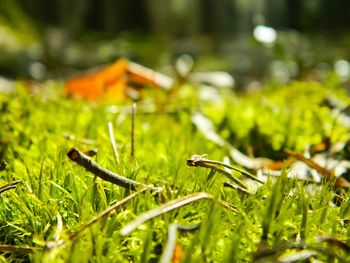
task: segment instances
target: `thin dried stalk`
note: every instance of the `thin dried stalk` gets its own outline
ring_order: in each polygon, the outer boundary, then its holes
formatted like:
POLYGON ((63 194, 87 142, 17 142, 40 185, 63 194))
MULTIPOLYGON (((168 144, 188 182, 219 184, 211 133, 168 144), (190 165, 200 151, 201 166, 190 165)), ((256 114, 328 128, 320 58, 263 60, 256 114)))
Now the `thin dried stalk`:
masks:
POLYGON ((117 202, 111 206, 106 209, 98 215, 93 218, 87 223, 78 230, 74 232, 69 236, 67 240, 62 240, 52 241, 47 243, 46 246, 47 249, 51 249, 51 248, 64 245, 68 240, 72 240, 80 234, 85 230, 90 227, 99 220, 107 216, 117 209, 127 204, 130 200, 149 189, 151 189, 149 187, 145 187, 140 190, 136 192, 117 202))
POLYGON ((145 187, 140 190, 130 195, 118 202, 106 209, 98 215, 92 219, 79 230, 72 234, 68 239, 71 240, 87 228, 89 227, 100 219, 104 217, 105 217, 118 208, 127 204, 130 200, 149 189, 149 187, 145 187))
POLYGON ((260 183, 262 184, 265 183, 252 174, 244 170, 226 163, 224 162, 223 162, 201 158, 200 162, 208 164, 220 165, 232 170, 236 171, 242 174, 243 175, 247 176, 247 177, 260 183))
POLYGON ((252 195, 252 193, 241 187, 237 185, 235 185, 227 181, 226 180, 223 184, 223 186, 229 188, 237 190, 249 195, 252 195))
POLYGON ((52 241, 48 241, 45 245, 45 249, 47 249, 48 250, 59 246, 65 244, 66 241, 60 239, 62 231, 63 231, 63 223, 61 215, 58 213, 56 217, 57 219, 57 227, 53 237, 53 239, 52 241))
POLYGON ((199 155, 194 155, 187 159, 187 165, 192 166, 198 167, 198 166, 206 168, 209 168, 224 175, 231 180, 241 187, 245 189, 249 188, 248 187, 245 183, 240 180, 232 175, 232 174, 221 168, 215 165, 209 163, 209 164, 203 161, 204 160, 203 156, 199 155))
POLYGON ((331 245, 337 246, 338 247, 344 250, 345 252, 350 253, 350 246, 344 242, 334 237, 330 236, 321 236, 323 237, 318 237, 318 240, 321 242, 325 242, 331 245))
MULTIPOLYGON (((149 220, 160 215, 176 209, 202 199, 208 199, 212 200, 213 196, 207 193, 200 192, 198 193, 194 193, 171 201, 158 207, 148 211, 142 214, 134 220, 132 221, 122 228, 120 233, 123 237, 129 234, 133 231, 140 225, 149 220)), ((226 208, 233 209, 236 213, 236 210, 228 205, 226 202, 219 200, 218 203, 226 208)))
POLYGON ((129 223, 121 229, 121 235, 125 236, 132 232, 134 230, 140 225, 149 220, 160 215, 168 212, 191 203, 199 200, 206 199, 213 199, 212 195, 206 193, 200 192, 199 193, 195 193, 190 195, 173 200, 154 209, 148 211, 143 214, 142 214, 134 220, 129 223))
MULTIPOLYGON (((325 248, 321 246, 313 244, 303 243, 305 242, 299 243, 297 243, 285 242, 279 245, 278 245, 271 249, 267 249, 259 252, 260 253, 255 254, 253 259, 252 262, 268 262, 272 261, 270 259, 274 257, 279 256, 284 253, 288 250, 298 250, 303 251, 307 250, 310 251, 314 251, 318 253, 328 257, 329 258, 334 258, 338 260, 338 262, 348 262, 337 253, 329 248, 325 248)), ((285 261, 288 262, 292 262, 290 261, 285 261)), ((287 260, 289 260, 288 257, 287 260)), ((279 262, 281 261, 276 261, 279 262)))
MULTIPOLYGON (((313 160, 309 158, 307 158, 303 155, 297 152, 286 150, 286 153, 296 159, 301 161, 310 167, 314 169, 328 180, 333 180, 331 179, 335 178, 334 174, 329 170, 321 166, 313 160)), ((345 188, 350 188, 350 182, 345 179, 346 178, 341 177, 337 177, 335 180, 335 185, 338 186, 345 188)))
POLYGON ((301 250, 303 251, 299 251, 291 255, 285 255, 278 258, 277 263, 288 263, 301 262, 305 261, 310 258, 318 255, 319 253, 315 251, 305 250, 301 250))
POLYGON ((117 167, 118 167, 120 163, 118 151, 115 140, 113 126, 112 122, 108 122, 108 126, 109 136, 113 152, 114 157, 117 167))
POLYGON ((0 251, 3 252, 10 252, 14 253, 29 254, 34 253, 36 250, 34 248, 30 247, 26 247, 10 245, 0 245, 0 251))
POLYGON ((16 181, 11 182, 0 187, 0 194, 6 191, 17 187, 17 184, 21 182, 20 180, 16 180, 16 181))
POLYGON ((88 171, 99 177, 104 180, 120 186, 131 190, 135 190, 142 187, 146 187, 152 191, 157 192, 161 192, 163 188, 159 187, 155 187, 151 185, 147 185, 140 183, 119 175, 108 170, 100 166, 95 162, 89 158, 77 149, 73 148, 66 154, 71 160, 84 167, 88 171))
POLYGON ((213 160, 206 159, 205 160, 204 155, 194 155, 187 159, 187 165, 192 166, 198 166, 202 167, 209 168, 220 173, 224 175, 238 185, 240 188, 239 190, 247 191, 248 187, 244 182, 235 177, 229 172, 228 173, 224 168, 226 168, 228 168, 244 175, 251 179, 263 184, 263 182, 255 176, 246 171, 231 165, 227 164, 226 163, 213 160), (223 168, 218 166, 222 166, 223 168))
POLYGON ((61 234, 63 230, 63 223, 61 215, 58 213, 56 217, 57 219, 57 227, 53 237, 54 238, 52 239, 56 241, 60 239, 61 234))

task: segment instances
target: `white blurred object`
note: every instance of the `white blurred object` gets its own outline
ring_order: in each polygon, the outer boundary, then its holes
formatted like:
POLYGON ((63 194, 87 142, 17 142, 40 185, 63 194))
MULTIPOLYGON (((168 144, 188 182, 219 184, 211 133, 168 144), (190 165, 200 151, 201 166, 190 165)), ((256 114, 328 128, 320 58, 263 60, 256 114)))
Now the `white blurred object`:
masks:
POLYGON ((258 41, 267 45, 271 45, 275 42, 277 37, 277 33, 276 30, 270 27, 263 25, 259 25, 255 27, 253 32, 254 38, 258 41))
POLYGON ((175 64, 175 68, 177 72, 178 75, 182 78, 186 78, 189 74, 192 69, 194 64, 194 60, 193 59, 190 55, 184 54, 185 55, 181 55, 176 61, 175 64))
POLYGON ((189 77, 189 80, 193 82, 205 84, 220 87, 233 87, 234 85, 234 79, 229 73, 221 71, 215 71, 213 72, 199 72, 191 73, 189 77))
POLYGON ((292 61, 275 60, 271 62, 270 67, 271 74, 273 78, 279 82, 283 83, 287 83, 291 78, 296 76, 298 72, 298 66, 296 62, 292 61))
POLYGON ((0 93, 11 93, 15 92, 15 81, 11 80, 1 77, 0 78, 0 93))
POLYGON ((335 62, 334 66, 334 70, 337 75, 343 80, 345 80, 349 79, 350 75, 350 65, 348 61, 344 60, 339 60, 335 62))
POLYGON ((229 73, 222 71, 197 72, 191 72, 194 66, 194 62, 193 58, 189 55, 185 54, 180 56, 175 63, 175 68, 178 75, 181 79, 186 79, 192 82, 211 86, 220 87, 234 87, 234 79, 229 73))
POLYGON ((37 62, 35 62, 31 64, 29 68, 29 72, 32 78, 39 80, 44 78, 46 73, 46 68, 44 64, 37 62))
POLYGON ((128 71, 134 73, 138 75, 144 76, 152 80, 159 86, 167 90, 171 89, 171 88, 173 84, 173 80, 172 78, 168 76, 158 72, 145 67, 139 64, 129 61, 128 62, 128 71))

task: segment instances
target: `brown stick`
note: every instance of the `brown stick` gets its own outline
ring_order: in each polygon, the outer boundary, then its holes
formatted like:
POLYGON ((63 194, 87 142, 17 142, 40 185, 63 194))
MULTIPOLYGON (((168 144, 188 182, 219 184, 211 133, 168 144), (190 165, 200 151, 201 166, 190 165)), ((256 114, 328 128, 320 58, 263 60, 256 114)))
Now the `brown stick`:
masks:
POLYGON ((20 253, 27 254, 34 253, 35 251, 35 249, 30 247, 25 247, 10 245, 0 245, 0 251, 3 252, 9 252, 20 253))
POLYGON ((294 158, 303 162, 310 167, 314 169, 322 175, 327 179, 332 179, 333 177, 333 176, 332 172, 316 163, 315 161, 309 158, 307 158, 303 155, 297 152, 292 151, 288 150, 285 150, 286 153, 294 158))
POLYGON ((155 192, 161 192, 163 188, 159 187, 155 187, 151 185, 148 185, 140 183, 119 175, 108 170, 100 166, 77 149, 73 148, 66 154, 71 160, 84 167, 88 171, 99 177, 104 180, 128 189, 132 190, 136 190, 137 188, 146 187, 155 192))
MULTIPOLYGON (((204 156, 206 155, 194 155, 187 159, 187 165, 192 166, 200 166, 208 168, 215 167, 213 166, 219 165, 235 171, 241 173, 241 174, 246 176, 251 179, 256 181, 262 184, 264 184, 264 182, 263 182, 255 176, 244 170, 234 166, 227 164, 226 163, 213 160, 205 159, 204 156)), ((232 176, 227 176, 232 180, 230 177, 232 176)))
POLYGON ((17 184, 21 182, 20 180, 16 180, 16 181, 11 182, 0 187, 0 194, 6 191, 11 189, 16 188, 17 184))
MULTIPOLYGON (((296 159, 303 162, 310 167, 314 169, 328 180, 331 180, 336 177, 334 175, 332 172, 316 163, 315 161, 310 158, 307 158, 303 155, 297 152, 286 150, 286 153, 296 159)), ((350 182, 345 179, 346 178, 341 177, 337 177, 335 180, 335 185, 341 187, 346 188, 350 188, 350 182)))
POLYGON ((318 238, 318 240, 321 242, 325 242, 331 245, 337 246, 338 247, 342 249, 348 253, 350 253, 350 246, 344 242, 334 237, 330 236, 323 236, 318 238))

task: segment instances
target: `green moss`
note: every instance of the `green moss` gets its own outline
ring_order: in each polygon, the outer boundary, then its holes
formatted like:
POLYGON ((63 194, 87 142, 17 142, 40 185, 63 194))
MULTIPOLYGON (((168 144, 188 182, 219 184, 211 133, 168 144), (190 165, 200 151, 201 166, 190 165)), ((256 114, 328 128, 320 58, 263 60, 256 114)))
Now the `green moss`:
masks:
MULTIPOLYGON (((258 248, 263 232, 267 237, 267 247, 277 250, 272 260, 284 253, 283 246, 288 242, 298 242, 301 236, 305 241, 349 260, 349 254, 342 250, 317 241, 316 236, 333 235, 346 242, 348 231, 345 219, 349 217, 349 206, 347 200, 337 207, 333 202, 335 192, 330 184, 325 184, 310 192, 302 182, 288 182, 282 177, 276 184, 272 178, 252 196, 245 196, 232 190, 223 188, 221 176, 208 176, 209 170, 186 167, 186 159, 193 154, 209 154, 211 159, 222 160, 226 154, 224 150, 205 139, 193 126, 188 108, 193 111, 201 110, 212 120, 220 134, 233 145, 245 152, 259 156, 279 159, 284 157, 284 148, 300 151, 311 145, 320 143, 324 137, 330 137, 333 143, 350 139, 348 128, 340 122, 336 114, 322 103, 331 95, 347 105, 350 100, 342 90, 311 82, 296 82, 289 85, 269 87, 253 95, 234 95, 221 90, 220 106, 212 102, 193 99, 196 94, 189 84, 179 99, 164 103, 162 113, 146 114, 141 104, 136 115, 135 161, 130 161, 130 116, 123 105, 115 106, 75 101, 60 97, 50 100, 44 100, 39 96, 34 97, 19 89, 16 94, 0 95, 0 159, 8 163, 7 170, 0 172, 0 186, 12 180, 22 180, 17 188, 0 194, 0 244, 18 245, 36 247, 39 251, 28 258, 32 261, 59 262, 112 262, 157 262, 164 247, 169 224, 175 222, 189 225, 201 222, 200 230, 193 232, 179 232, 178 242, 182 249, 182 261, 187 262, 230 262, 235 261, 250 262, 258 248), (168 184, 175 191, 167 197, 167 201, 195 191, 205 191, 236 206, 239 213, 234 213, 208 201, 194 203, 148 222, 127 237, 121 237, 118 232, 123 226, 143 212, 160 205, 159 200, 148 194, 136 198, 108 218, 100 221, 63 247, 41 251, 45 243, 53 240, 58 224, 57 214, 62 217, 63 229, 61 236, 63 240, 107 207, 128 195, 128 191, 100 180, 68 160, 66 153, 71 146, 83 150, 98 149, 97 156, 93 157, 99 164, 122 175, 142 182, 160 185, 168 184), (121 161, 118 168, 115 163, 108 136, 107 121, 113 121, 121 161), (92 140, 93 144, 85 144, 86 139, 92 140), (173 111, 187 107, 185 111, 173 111), (171 109, 172 113, 168 115, 166 109, 171 109)), ((0 255, 1 260, 29 260, 18 254, 5 253, 0 255)), ((159 107, 149 91, 148 102, 153 103, 152 109, 159 107)), ((317 255, 318 259, 326 261, 332 257, 328 255, 317 255)), ((345 201, 349 197, 348 192, 340 192, 345 201)))

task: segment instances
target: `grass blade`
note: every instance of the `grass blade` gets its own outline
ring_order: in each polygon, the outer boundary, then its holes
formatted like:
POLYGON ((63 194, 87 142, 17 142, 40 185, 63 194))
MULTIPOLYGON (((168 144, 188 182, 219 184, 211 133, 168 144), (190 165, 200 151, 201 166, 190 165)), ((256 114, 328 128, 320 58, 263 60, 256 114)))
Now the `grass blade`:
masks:
POLYGON ((113 152, 114 158, 117 166, 118 168, 120 163, 118 151, 116 144, 114 135, 113 124, 112 122, 108 122, 108 126, 109 136, 113 152))
POLYGON ((149 220, 160 215, 181 207, 189 204, 196 201, 204 199, 213 199, 213 196, 207 193, 202 192, 196 193, 179 198, 171 201, 158 207, 148 211, 138 217, 123 227, 120 233, 123 237, 129 234, 134 230, 140 225, 149 220))
MULTIPOLYGON (((130 200, 149 189, 148 187, 144 187, 144 188, 134 193, 119 201, 113 205, 106 209, 98 215, 93 218, 87 223, 68 237, 68 240, 72 240, 80 234, 99 220, 107 216, 112 212, 118 208, 127 204, 130 200)), ((57 240, 56 244, 60 246, 65 244, 67 242, 62 240, 57 240)), ((55 247, 52 245, 52 241, 47 243, 46 247, 49 248, 55 247)))

